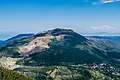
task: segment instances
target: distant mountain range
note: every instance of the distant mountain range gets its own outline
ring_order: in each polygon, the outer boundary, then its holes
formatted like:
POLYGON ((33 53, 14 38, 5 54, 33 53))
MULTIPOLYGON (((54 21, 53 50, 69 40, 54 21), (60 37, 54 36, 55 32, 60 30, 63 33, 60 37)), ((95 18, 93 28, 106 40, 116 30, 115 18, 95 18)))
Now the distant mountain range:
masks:
POLYGON ((0 42, 0 46, 4 46, 8 43, 13 41, 19 39, 32 36, 33 35, 35 34, 18 34, 18 35, 8 39, 4 41, 1 40, 0 42))
POLYGON ((98 43, 110 45, 114 47, 118 47, 119 49, 120 45, 120 36, 86 36, 86 38, 95 42, 98 43))
POLYGON ((120 36, 120 33, 112 33, 106 32, 102 32, 90 33, 80 32, 82 35, 87 36, 120 36))

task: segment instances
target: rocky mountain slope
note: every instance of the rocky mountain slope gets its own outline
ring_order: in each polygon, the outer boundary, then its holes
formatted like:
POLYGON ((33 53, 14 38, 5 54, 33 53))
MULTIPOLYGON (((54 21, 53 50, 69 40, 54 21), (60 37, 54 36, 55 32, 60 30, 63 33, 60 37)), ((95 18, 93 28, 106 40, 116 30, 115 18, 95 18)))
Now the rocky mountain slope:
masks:
POLYGON ((51 63, 68 62, 73 63, 71 62, 80 63, 97 63, 105 61, 107 61, 107 57, 108 59, 109 57, 110 56, 106 55, 106 50, 101 49, 100 47, 93 42, 80 35, 69 29, 62 29, 56 28, 58 29, 50 30, 43 32, 37 34, 30 37, 17 40, 14 41, 5 46, 0 49, 1 56, 5 56, 16 57, 22 57, 20 56, 26 57, 22 60, 24 61, 19 61, 23 64, 30 65, 30 64, 34 65, 38 65, 51 63), (23 62, 25 63, 22 63, 23 62))

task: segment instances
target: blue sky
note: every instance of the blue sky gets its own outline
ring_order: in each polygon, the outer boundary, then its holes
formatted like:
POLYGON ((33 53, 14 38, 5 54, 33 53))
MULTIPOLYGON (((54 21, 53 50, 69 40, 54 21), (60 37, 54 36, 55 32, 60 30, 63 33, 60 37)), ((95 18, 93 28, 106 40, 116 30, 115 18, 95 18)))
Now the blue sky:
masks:
POLYGON ((35 33, 46 30, 56 28, 70 28, 78 32, 92 33, 101 32, 119 33, 120 29, 120 0, 0 0, 0 39, 4 39, 19 33, 35 33))

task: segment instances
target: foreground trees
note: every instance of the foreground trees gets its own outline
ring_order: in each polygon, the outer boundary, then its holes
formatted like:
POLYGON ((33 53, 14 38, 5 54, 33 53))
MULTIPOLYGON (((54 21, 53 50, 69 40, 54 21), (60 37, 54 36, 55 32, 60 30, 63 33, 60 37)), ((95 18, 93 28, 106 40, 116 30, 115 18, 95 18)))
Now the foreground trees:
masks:
POLYGON ((9 70, 5 68, 0 67, 0 80, 33 80, 29 78, 27 78, 24 76, 11 70, 9 70))

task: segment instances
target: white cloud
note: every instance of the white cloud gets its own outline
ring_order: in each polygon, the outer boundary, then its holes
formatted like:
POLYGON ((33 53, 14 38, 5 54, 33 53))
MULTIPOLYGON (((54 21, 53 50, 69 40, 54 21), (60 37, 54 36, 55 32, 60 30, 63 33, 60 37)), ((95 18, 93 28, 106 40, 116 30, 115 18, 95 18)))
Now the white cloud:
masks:
POLYGON ((120 0, 98 0, 94 2, 92 2, 93 5, 104 4, 108 3, 119 2, 120 0))
POLYGON ((101 4, 100 2, 93 2, 92 5, 96 5, 101 4))
POLYGON ((98 31, 106 31, 115 29, 116 28, 109 26, 111 25, 104 25, 100 26, 92 26, 88 29, 90 29, 98 31))
POLYGON ((102 3, 106 3, 115 2, 115 0, 101 0, 102 3))

